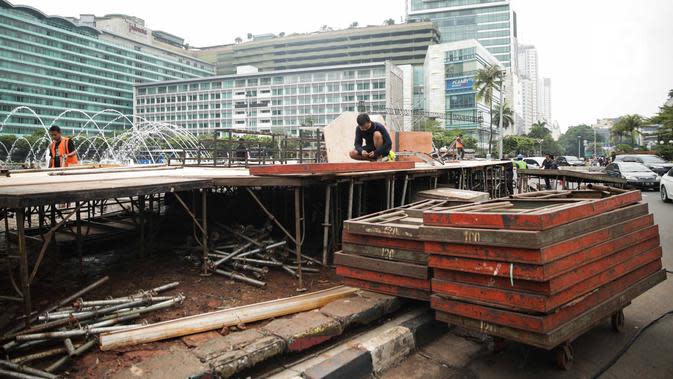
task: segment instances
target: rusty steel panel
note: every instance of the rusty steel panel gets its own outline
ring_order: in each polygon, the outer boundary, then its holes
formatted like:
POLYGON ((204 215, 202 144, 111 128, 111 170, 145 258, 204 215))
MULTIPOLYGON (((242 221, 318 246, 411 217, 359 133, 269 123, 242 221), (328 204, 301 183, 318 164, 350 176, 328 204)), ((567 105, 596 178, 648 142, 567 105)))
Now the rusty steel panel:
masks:
POLYGON ((344 266, 364 269, 368 270, 420 279, 429 279, 428 267, 423 265, 419 265, 401 262, 397 262, 371 258, 355 255, 336 252, 334 255, 334 263, 338 266, 344 266))
POLYGON ((423 249, 426 253, 451 256, 499 260, 518 263, 543 264, 558 259, 608 240, 614 239, 637 230, 654 224, 654 218, 652 214, 648 214, 633 219, 562 241, 553 245, 537 249, 494 246, 470 245, 455 243, 448 243, 425 241, 423 249))
MULTIPOLYGON (((491 323, 481 320, 477 320, 441 312, 436 312, 436 318, 441 321, 490 335, 497 336, 510 340, 545 349, 550 350, 567 341, 571 341, 584 333, 599 323, 604 321, 609 316, 622 309, 625 305, 618 295, 611 300, 595 307, 570 321, 563 324, 558 328, 548 333, 537 333, 531 332, 491 323)), ((666 275, 665 271, 660 271, 652 275, 660 281, 665 280, 666 275)))
MULTIPOLYGON (((556 227, 548 230, 540 231, 506 230, 446 227, 421 226, 419 231, 418 238, 427 241, 445 242, 477 245, 531 248, 536 249, 566 240, 569 236, 575 236, 629 220, 649 213, 647 203, 639 203, 556 227)), ((385 236, 395 236, 399 231, 389 230, 380 235, 385 236)))
POLYGON ((455 282, 432 279, 432 292, 441 294, 456 299, 515 310, 547 313, 581 296, 642 266, 647 265, 651 268, 653 272, 661 268, 661 246, 642 254, 638 255, 603 272, 588 278, 583 281, 556 294, 551 296, 506 290, 455 282))
POLYGON ((426 291, 402 287, 379 283, 370 282, 362 280, 349 278, 344 278, 344 284, 348 286, 359 288, 370 291, 395 296, 430 302, 430 291, 426 291))
POLYGON ((419 240, 398 239, 394 238, 388 238, 343 232, 342 237, 342 241, 345 243, 369 246, 373 246, 403 250, 420 252, 424 252, 424 242, 419 240))
POLYGON ((505 326, 540 333, 545 333, 553 330, 576 317, 605 302, 617 300, 624 305, 664 280, 659 273, 651 274, 643 279, 643 275, 647 272, 648 267, 643 267, 626 275, 619 280, 613 281, 591 292, 579 300, 561 307, 555 312, 544 315, 540 315, 523 313, 445 298, 440 295, 433 295, 431 301, 433 309, 443 312, 505 326))
POLYGON ((427 266, 428 255, 423 252, 405 250, 387 247, 369 246, 346 243, 342 243, 342 251, 347 254, 351 254, 364 256, 372 258, 394 261, 419 264, 427 266))
POLYGON ((530 200, 499 200, 488 205, 493 206, 499 204, 507 205, 511 204, 517 211, 506 208, 498 208, 479 210, 480 204, 461 207, 456 207, 448 211, 424 211, 424 225, 431 226, 441 226, 521 230, 545 230, 585 218, 593 216, 641 201, 642 197, 640 191, 630 191, 625 193, 599 199, 574 200, 573 202, 564 201, 560 199, 546 202, 534 202, 530 200))
POLYGON ((417 289, 430 292, 430 280, 417 279, 398 275, 389 274, 367 270, 341 266, 337 266, 336 271, 337 275, 347 278, 357 279, 372 282, 408 288, 417 289))
POLYGON ((270 165, 262 166, 251 166, 249 169, 250 175, 257 176, 272 175, 332 174, 350 172, 398 170, 415 169, 415 162, 354 162, 352 163, 319 163, 297 164, 270 165))
POLYGON ((432 277, 441 280, 452 281, 489 287, 528 292, 546 295, 553 295, 580 282, 586 278, 595 275, 629 259, 640 252, 649 250, 659 246, 659 239, 655 237, 631 247, 619 251, 589 263, 578 263, 572 270, 543 282, 523 280, 514 280, 510 278, 488 275, 483 275, 450 270, 434 269, 432 277))
POLYGON ((466 272, 517 279, 535 281, 545 281, 569 271, 581 264, 585 264, 615 253, 621 250, 635 246, 634 251, 638 251, 639 244, 650 239, 658 238, 658 226, 651 226, 644 229, 628 234, 624 236, 589 248, 549 263, 540 265, 516 263, 501 261, 473 259, 466 258, 435 255, 430 255, 428 262, 429 267, 466 272))

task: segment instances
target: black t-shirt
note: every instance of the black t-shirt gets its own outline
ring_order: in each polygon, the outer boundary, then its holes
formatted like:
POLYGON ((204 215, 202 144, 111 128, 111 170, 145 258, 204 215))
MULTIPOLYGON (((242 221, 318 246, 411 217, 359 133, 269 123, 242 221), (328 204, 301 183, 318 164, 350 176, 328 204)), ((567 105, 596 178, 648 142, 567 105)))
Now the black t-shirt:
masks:
MULTIPOLYGON (((68 147, 67 151, 71 153, 76 150, 75 149, 74 144, 72 140, 73 139, 68 139, 68 147)), ((58 168, 56 167, 61 167, 61 159, 53 159, 54 162, 54 166, 52 167, 58 168)), ((61 142, 64 140, 62 139, 58 140, 60 141, 55 141, 54 151, 57 152, 61 142)), ((51 148, 50 150, 50 157, 54 158, 52 154, 51 153, 51 148)))
POLYGON ((372 126, 367 131, 363 131, 358 127, 356 127, 354 144, 355 150, 361 153, 363 149, 362 141, 365 140, 366 151, 375 151, 377 157, 386 156, 390 151, 392 147, 392 141, 390 136, 385 127, 380 123, 376 122, 372 122, 372 126), (384 142, 383 146, 378 149, 375 149, 374 142, 374 132, 379 131, 383 138, 384 142))

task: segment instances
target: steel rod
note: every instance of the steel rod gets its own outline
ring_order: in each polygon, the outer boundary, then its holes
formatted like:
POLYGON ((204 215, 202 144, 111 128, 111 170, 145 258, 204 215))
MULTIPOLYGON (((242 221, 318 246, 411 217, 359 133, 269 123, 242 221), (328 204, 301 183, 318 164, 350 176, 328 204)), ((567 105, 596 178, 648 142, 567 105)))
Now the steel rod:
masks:
POLYGON ((3 377, 9 378, 28 379, 40 379, 45 378, 40 376, 31 375, 24 373, 0 369, 0 376, 3 377))
POLYGON ((324 220, 323 225, 323 241, 322 262, 323 266, 328 264, 328 247, 329 239, 330 219, 330 215, 331 189, 331 185, 326 185, 325 196, 324 220))
POLYGON ((25 321, 26 327, 30 327, 32 310, 30 283, 28 275, 28 256, 26 245, 24 225, 25 219, 25 208, 19 208, 15 210, 17 230, 18 254, 20 258, 20 265, 21 285, 24 308, 25 321))
POLYGON ((51 372, 58 370, 61 367, 69 360, 72 358, 70 357, 78 356, 82 354, 90 349, 96 345, 97 339, 93 339, 88 341, 80 346, 74 351, 72 356, 66 355, 52 364, 46 368, 46 371, 51 372))
POLYGON ((295 239, 292 235, 273 215, 263 204, 250 188, 245 187, 247 191, 258 205, 271 221, 275 223, 292 242, 296 243, 295 239))
POLYGON ((349 183, 348 200, 348 204, 347 219, 351 219, 353 214, 353 209, 354 189, 354 180, 351 179, 349 183))
POLYGON ((219 269, 215 269, 214 272, 223 276, 227 277, 231 279, 237 280, 260 287, 262 287, 266 286, 266 283, 255 279, 249 278, 245 276, 232 272, 219 269))
POLYGON ((50 312, 75 300, 85 294, 96 288, 110 279, 106 276, 84 288, 80 290, 74 294, 60 301, 56 304, 48 308, 45 312, 50 312))
POLYGON ((15 371, 19 371, 28 374, 34 375, 43 378, 52 379, 56 379, 57 376, 44 371, 33 368, 15 363, 5 360, 0 360, 0 366, 6 367, 15 371))
POLYGON ((201 227, 202 235, 202 264, 203 276, 208 274, 208 235, 207 212, 207 195, 208 191, 202 189, 202 229, 201 227))
POLYGON ((137 325, 123 325, 103 327, 89 327, 80 329, 51 332, 30 334, 17 336, 15 341, 32 341, 46 339, 55 339, 77 337, 93 334, 97 334, 120 330, 131 329, 140 326, 136 324, 137 325))
POLYGON ((298 283, 298 290, 305 291, 305 289, 303 286, 303 281, 301 261, 301 253, 303 241, 302 237, 301 222, 302 216, 301 212, 302 208, 302 196, 300 187, 296 187, 294 190, 295 224, 295 232, 296 254, 297 265, 298 283))

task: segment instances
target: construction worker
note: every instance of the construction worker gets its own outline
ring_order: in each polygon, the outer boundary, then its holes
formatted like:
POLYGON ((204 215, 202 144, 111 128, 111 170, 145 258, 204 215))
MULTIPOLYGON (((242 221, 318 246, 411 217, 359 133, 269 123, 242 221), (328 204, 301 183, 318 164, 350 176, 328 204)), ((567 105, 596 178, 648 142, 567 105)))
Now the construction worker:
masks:
POLYGON ((50 168, 69 167, 78 163, 77 152, 73 142, 70 138, 61 136, 61 130, 59 126, 54 125, 50 127, 49 131, 52 141, 50 145, 50 157, 49 166, 50 168))
POLYGON ((456 151, 456 159, 458 160, 462 160, 464 156, 464 152, 462 140, 462 134, 460 134, 456 137, 455 141, 456 151))
POLYGON ((355 137, 354 148, 350 153, 351 158, 357 160, 365 160, 369 161, 384 160, 395 160, 395 154, 392 150, 392 140, 384 125, 377 122, 372 122, 367 113, 363 113, 357 116, 357 126, 355 132, 355 137), (363 140, 365 141, 364 147, 363 140))

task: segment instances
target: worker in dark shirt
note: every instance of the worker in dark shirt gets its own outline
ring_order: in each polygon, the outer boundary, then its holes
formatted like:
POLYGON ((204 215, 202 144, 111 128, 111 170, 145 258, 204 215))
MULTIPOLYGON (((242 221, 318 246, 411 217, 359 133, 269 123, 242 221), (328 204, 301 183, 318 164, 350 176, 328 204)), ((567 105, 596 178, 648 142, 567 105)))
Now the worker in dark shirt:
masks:
POLYGON ((384 125, 377 122, 372 122, 367 114, 364 113, 357 116, 357 126, 355 132, 354 150, 350 151, 350 158, 357 160, 366 160, 373 161, 382 158, 387 158, 394 161, 394 152, 392 152, 392 140, 384 125), (365 141, 364 147, 363 140, 365 141))
POLYGON ((75 165, 78 163, 77 152, 71 138, 61 136, 61 131, 60 127, 56 125, 52 125, 49 130, 52 141, 50 145, 50 159, 49 167, 52 168, 67 167, 75 165))
MULTIPOLYGON (((543 169, 558 169, 558 166, 554 159, 554 156, 550 154, 547 154, 542 164, 543 169)), ((546 190, 550 190, 552 189, 549 177, 545 177, 544 179, 545 183, 545 188, 546 190)))

